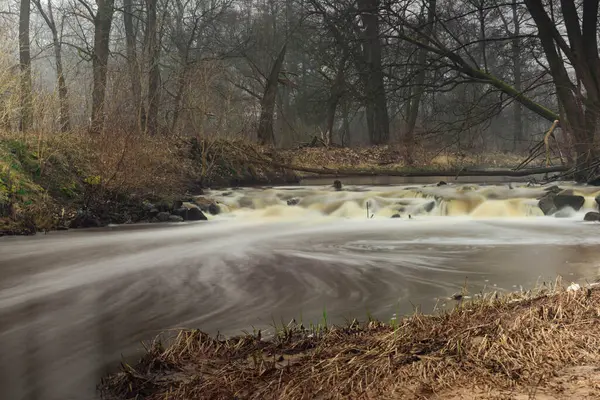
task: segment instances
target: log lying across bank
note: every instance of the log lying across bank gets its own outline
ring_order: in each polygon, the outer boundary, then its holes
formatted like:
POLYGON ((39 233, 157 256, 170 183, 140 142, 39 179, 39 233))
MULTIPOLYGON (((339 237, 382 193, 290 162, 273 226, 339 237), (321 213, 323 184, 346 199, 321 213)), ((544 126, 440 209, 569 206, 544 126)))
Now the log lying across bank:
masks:
POLYGON ((355 169, 347 168, 341 169, 319 168, 313 168, 287 164, 278 163, 273 161, 261 160, 256 160, 261 163, 267 163, 274 167, 315 174, 324 175, 330 175, 338 177, 347 176, 390 176, 407 177, 462 176, 494 176, 521 177, 540 174, 568 172, 571 168, 567 166, 560 166, 537 168, 530 168, 518 170, 508 169, 475 169, 467 168, 440 170, 417 170, 380 168, 364 169, 355 169))

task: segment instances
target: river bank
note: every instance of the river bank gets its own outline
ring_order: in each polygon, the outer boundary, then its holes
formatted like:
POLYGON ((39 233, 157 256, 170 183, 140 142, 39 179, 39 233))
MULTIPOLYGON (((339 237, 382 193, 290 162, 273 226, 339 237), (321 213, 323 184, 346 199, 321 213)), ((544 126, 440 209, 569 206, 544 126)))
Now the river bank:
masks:
POLYGON ((153 137, 122 132, 93 135, 82 133, 48 134, 27 134, 0 132, 0 235, 21 234, 33 234, 40 231, 86 227, 97 227, 116 224, 187 219, 188 212, 181 210, 183 202, 207 214, 210 199, 195 203, 194 198, 207 188, 264 186, 296 184, 302 179, 316 176, 309 172, 295 172, 282 166, 293 165, 299 168, 334 170, 349 169, 367 171, 427 171, 434 169, 449 170, 466 167, 508 167, 516 165, 524 156, 507 154, 458 154, 420 151, 413 166, 404 166, 399 147, 390 145, 356 148, 299 147, 292 149, 275 149, 258 146, 242 139, 210 139, 195 137, 153 137))
POLYGON ((538 398, 542 399, 595 398, 600 388, 598 372, 600 365, 600 290, 594 285, 582 288, 573 285, 566 289, 559 282, 552 285, 545 285, 533 291, 501 295, 489 293, 473 301, 464 300, 451 310, 432 315, 416 314, 384 323, 373 321, 363 324, 354 321, 343 326, 327 327, 326 314, 321 325, 305 326, 296 321, 279 327, 274 337, 266 339, 258 332, 234 338, 212 337, 198 330, 184 330, 165 347, 154 341, 138 364, 124 366, 121 372, 107 377, 101 385, 103 399, 207 399, 394 398, 417 399, 459 399, 538 398))
MULTIPOLYGON (((97 136, 82 134, 37 135, 0 132, 0 235, 31 234, 42 231, 105 226, 109 224, 123 224, 140 222, 169 221, 187 220, 187 212, 181 211, 182 203, 190 203, 208 187, 268 185, 298 183, 298 177, 291 171, 252 162, 246 154, 268 151, 241 140, 203 140, 195 137, 181 138, 154 137, 116 133, 97 136)), ((188 208, 198 209, 207 214, 210 201, 203 201, 199 204, 188 204, 188 208)), ((195 220, 205 218, 196 214, 195 220)))

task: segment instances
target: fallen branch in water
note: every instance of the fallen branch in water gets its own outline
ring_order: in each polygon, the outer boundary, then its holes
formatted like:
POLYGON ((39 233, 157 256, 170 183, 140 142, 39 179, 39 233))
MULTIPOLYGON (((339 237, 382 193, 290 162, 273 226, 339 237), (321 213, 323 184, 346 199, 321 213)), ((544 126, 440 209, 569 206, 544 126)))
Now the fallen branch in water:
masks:
POLYGON ((522 177, 531 175, 564 172, 570 168, 566 166, 558 166, 538 168, 531 168, 518 170, 506 169, 473 169, 465 168, 445 170, 417 170, 395 169, 376 168, 367 170, 363 169, 345 169, 313 168, 279 163, 271 160, 257 159, 254 160, 259 163, 268 164, 274 167, 291 170, 322 175, 332 175, 337 177, 348 176, 388 176, 411 177, 455 176, 457 178, 460 176, 495 176, 522 177))

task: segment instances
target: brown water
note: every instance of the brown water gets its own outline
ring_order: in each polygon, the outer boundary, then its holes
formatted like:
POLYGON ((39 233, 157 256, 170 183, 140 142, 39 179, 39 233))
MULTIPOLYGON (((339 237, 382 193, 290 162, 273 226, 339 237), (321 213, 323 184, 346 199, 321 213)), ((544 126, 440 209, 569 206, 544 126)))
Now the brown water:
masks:
POLYGON ((142 225, 40 235, 30 238, 0 238, 0 399, 95 399, 95 386, 108 368, 115 368, 122 356, 130 356, 140 349, 139 342, 172 327, 197 327, 212 333, 234 334, 293 318, 317 322, 325 309, 331 323, 371 314, 386 319, 413 311, 414 304, 429 312, 436 305, 452 304, 447 298, 461 289, 467 279, 469 290, 518 290, 561 275, 568 283, 596 279, 600 271, 600 224, 581 222, 583 212, 594 207, 595 188, 576 188, 586 196, 586 210, 559 218, 541 216, 535 200, 544 190, 502 186, 466 186, 439 187, 350 187, 340 193, 326 187, 233 190, 213 193, 221 202, 224 213, 208 222, 166 225, 142 225), (296 207, 285 204, 288 199, 298 199, 296 207), (397 212, 402 218, 390 219, 397 212))

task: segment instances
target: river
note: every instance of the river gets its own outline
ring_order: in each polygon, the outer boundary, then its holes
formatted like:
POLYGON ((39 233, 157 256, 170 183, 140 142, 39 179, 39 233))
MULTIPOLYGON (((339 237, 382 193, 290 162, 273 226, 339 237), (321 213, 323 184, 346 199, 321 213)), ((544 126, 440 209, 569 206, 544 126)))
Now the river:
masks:
POLYGON ((600 225, 582 222, 584 212, 594 209, 598 188, 574 188, 587 198, 583 211, 563 213, 564 218, 543 216, 536 203, 544 188, 526 188, 508 184, 476 185, 461 184, 443 186, 347 186, 339 193, 329 186, 235 189, 210 193, 221 203, 222 213, 205 222, 173 224, 144 224, 42 234, 32 237, 0 238, 0 399, 15 400, 95 399, 100 378, 124 357, 134 357, 141 348, 140 342, 175 327, 196 327, 211 333, 235 334, 292 319, 319 322, 325 310, 329 322, 342 322, 346 318, 365 319, 369 313, 383 319, 412 312, 416 306, 424 312, 454 304, 448 298, 466 286, 469 292, 518 290, 553 280, 560 274, 567 283, 596 280, 600 272, 600 225))

